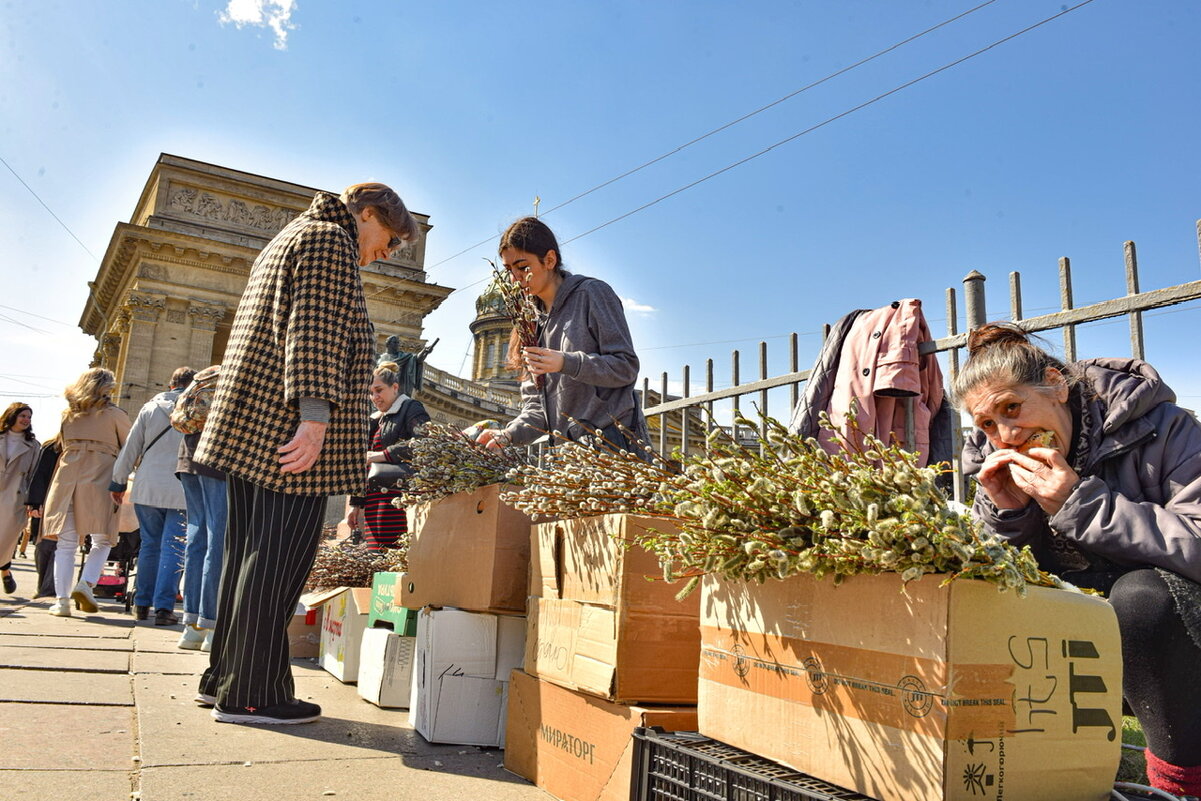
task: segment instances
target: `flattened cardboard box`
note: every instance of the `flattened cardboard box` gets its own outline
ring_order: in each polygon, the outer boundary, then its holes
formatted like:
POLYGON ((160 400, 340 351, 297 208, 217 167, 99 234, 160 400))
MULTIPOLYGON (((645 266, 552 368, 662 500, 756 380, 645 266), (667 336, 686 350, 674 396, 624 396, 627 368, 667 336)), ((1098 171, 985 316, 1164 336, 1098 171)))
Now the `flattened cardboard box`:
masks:
POLYGON ((470 492, 463 492, 432 502, 408 507, 408 520, 412 538, 408 554, 408 569, 397 583, 396 600, 400 607, 419 609, 425 606, 451 606, 470 611, 525 613, 530 552, 529 517, 503 504, 498 497, 504 485, 492 485, 470 492))
POLYGON ((562 801, 629 801, 631 790, 633 731, 638 726, 659 726, 668 731, 695 730, 696 707, 648 707, 619 705, 538 680, 519 670, 514 670, 510 681, 507 738, 504 762, 506 769, 531 781, 562 801))
POLYGON ((805 576, 751 585, 706 577, 702 590, 702 651, 698 716, 701 733, 883 801, 966 801, 970 799, 1084 801, 1108 800, 1119 758, 1121 713, 1121 653, 1116 618, 1105 600, 1071 592, 1030 586, 1026 599, 982 581, 957 581, 942 589, 938 575, 911 582, 904 595, 897 575, 854 576, 839 587, 805 576))
POLYGON ((673 524, 646 517, 617 514, 535 525, 531 530, 532 563, 530 589, 529 615, 525 669, 530 674, 566 687, 624 703, 695 704, 700 651, 699 592, 677 602, 678 585, 663 583, 657 557, 632 543, 648 526, 674 532, 673 524))
POLYGON ((524 617, 477 613, 448 609, 423 609, 418 618, 409 721, 429 742, 504 747, 509 679, 510 673, 520 666, 524 649, 526 622, 524 617))
POLYGON ((371 589, 341 587, 322 592, 308 594, 299 599, 307 608, 321 608, 321 634, 318 656, 319 664, 332 675, 345 683, 353 683, 357 681, 362 634, 366 626, 371 596, 371 589))

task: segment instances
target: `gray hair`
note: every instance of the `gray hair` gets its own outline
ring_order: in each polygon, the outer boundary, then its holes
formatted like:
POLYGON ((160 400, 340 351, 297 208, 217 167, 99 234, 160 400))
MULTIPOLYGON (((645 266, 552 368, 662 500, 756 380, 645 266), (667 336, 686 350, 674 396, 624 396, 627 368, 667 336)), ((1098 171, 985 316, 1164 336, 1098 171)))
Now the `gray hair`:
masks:
POLYGON ((1041 389, 1051 389, 1046 374, 1050 367, 1060 372, 1070 388, 1080 383, 1070 367, 1031 341, 1031 337, 1016 324, 1007 322, 988 323, 970 332, 968 338, 969 359, 952 382, 952 402, 956 408, 963 409, 965 397, 983 385, 998 385, 1007 387, 1030 386, 1041 389))

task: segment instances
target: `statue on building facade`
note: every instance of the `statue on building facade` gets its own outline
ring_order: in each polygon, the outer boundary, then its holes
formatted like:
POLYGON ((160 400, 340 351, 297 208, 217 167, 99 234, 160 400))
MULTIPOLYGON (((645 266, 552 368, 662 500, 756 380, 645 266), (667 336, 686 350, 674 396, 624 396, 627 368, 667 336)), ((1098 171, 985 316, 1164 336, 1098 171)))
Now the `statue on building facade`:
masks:
POLYGON ((401 350, 399 336, 393 335, 387 338, 385 342, 385 350, 377 356, 377 367, 386 363, 393 363, 397 365, 397 371, 401 390, 404 394, 412 396, 415 391, 421 389, 424 364, 426 358, 441 338, 437 339, 417 353, 411 353, 401 350))

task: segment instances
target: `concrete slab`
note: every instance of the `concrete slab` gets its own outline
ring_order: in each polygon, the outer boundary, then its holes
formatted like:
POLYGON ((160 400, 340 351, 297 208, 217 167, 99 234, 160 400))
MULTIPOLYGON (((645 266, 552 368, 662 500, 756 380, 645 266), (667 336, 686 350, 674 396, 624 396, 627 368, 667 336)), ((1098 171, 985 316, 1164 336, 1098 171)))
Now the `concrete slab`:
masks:
POLYGON ((4 790, 6 797, 26 801, 58 801, 62 799, 84 798, 91 799, 129 799, 133 779, 127 770, 90 770, 85 773, 77 770, 52 771, 42 770, 17 770, 4 772, 4 790))
POLYGON ((173 652, 145 652, 140 649, 134 653, 131 660, 132 672, 139 674, 171 674, 199 676, 209 664, 209 654, 197 651, 187 651, 176 648, 173 652))
POLYGON ((502 760, 497 751, 475 760, 479 765, 462 763, 453 766, 444 759, 442 767, 435 767, 432 762, 420 766, 408 765, 404 759, 396 757, 334 761, 325 760, 243 764, 200 767, 159 767, 143 769, 141 776, 142 798, 158 801, 194 801, 211 798, 237 798, 241 801, 278 801, 284 792, 290 801, 328 801, 332 798, 359 801, 430 801, 434 799, 487 799, 491 801, 547 801, 552 797, 522 779, 495 767, 502 760))
POLYGON ((60 653, 58 648, 49 647, 34 648, 23 646, 0 647, 0 668, 53 669, 60 671, 72 671, 128 674, 130 667, 131 653, 123 651, 83 649, 72 649, 67 653, 60 653))
POLYGON ((132 618, 119 614, 110 614, 102 608, 100 613, 85 616, 80 612, 75 612, 71 618, 51 617, 47 612, 49 604, 38 603, 17 608, 0 619, 3 623, 3 631, 7 634, 33 634, 42 636, 99 637, 129 638, 133 624, 132 618))
POLYGON ((11 647, 24 647, 37 648, 102 650, 131 652, 134 647, 133 640, 128 637, 96 637, 50 636, 28 633, 0 633, 0 649, 11 647))
POLYGON ((76 672, 20 669, 0 669, 0 702, 37 702, 61 704, 88 704, 132 706, 134 702, 130 676, 126 673, 80 673, 76 672))
POLYGON ((340 684, 336 679, 298 679, 297 696, 321 704, 326 715, 320 720, 310 724, 275 726, 254 726, 218 723, 212 719, 209 711, 193 705, 196 680, 186 681, 177 676, 140 675, 135 677, 143 765, 220 764, 231 761, 278 761, 295 759, 302 754, 307 759, 347 759, 405 754, 450 753, 462 748, 431 746, 407 725, 408 712, 380 709, 358 698, 353 687, 340 684))
MULTIPOLYGON (((131 760, 133 750, 134 710, 122 707, 95 707, 49 704, 27 704, 18 703, 4 706, 0 722, 0 741, 9 744, 0 750, 0 769, 47 772, 61 770, 86 771, 128 771, 135 767, 131 760)), ((83 797, 76 786, 74 791, 60 795, 35 795, 31 798, 70 798, 83 797)), ((102 796, 106 798, 125 798, 129 790, 126 783, 123 795, 102 796)), ((29 796, 10 795, 6 791, 5 797, 22 798, 29 796)), ((11 780, 6 773, 4 787, 11 780)))

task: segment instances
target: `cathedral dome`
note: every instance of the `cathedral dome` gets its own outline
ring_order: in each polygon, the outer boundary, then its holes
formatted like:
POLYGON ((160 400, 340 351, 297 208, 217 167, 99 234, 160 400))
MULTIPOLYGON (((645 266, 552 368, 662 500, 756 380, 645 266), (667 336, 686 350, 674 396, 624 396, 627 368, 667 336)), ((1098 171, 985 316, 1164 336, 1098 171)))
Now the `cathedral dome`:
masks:
POLYGON ((499 282, 502 278, 494 277, 482 294, 476 299, 477 318, 496 315, 506 315, 504 298, 499 282))

